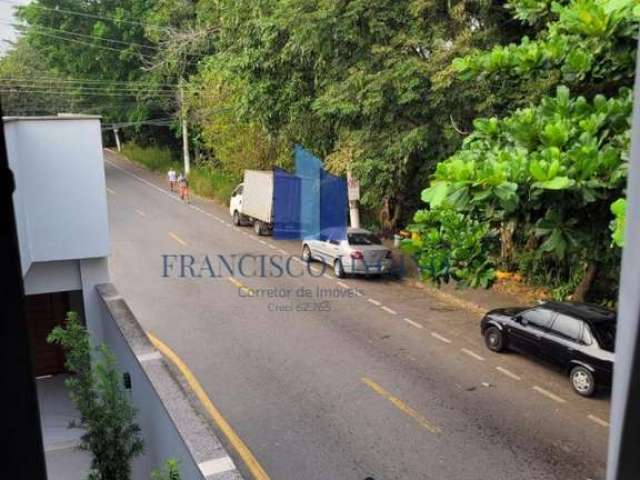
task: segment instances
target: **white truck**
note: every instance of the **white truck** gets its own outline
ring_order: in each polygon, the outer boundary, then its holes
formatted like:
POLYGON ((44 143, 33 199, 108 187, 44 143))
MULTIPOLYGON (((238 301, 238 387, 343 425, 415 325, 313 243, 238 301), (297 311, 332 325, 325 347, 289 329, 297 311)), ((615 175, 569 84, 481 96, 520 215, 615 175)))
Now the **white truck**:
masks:
POLYGON ((248 224, 252 224, 257 235, 265 235, 271 232, 273 221, 274 171, 245 170, 244 175, 244 181, 235 188, 231 197, 229 209, 233 219, 233 224, 237 226, 248 224))

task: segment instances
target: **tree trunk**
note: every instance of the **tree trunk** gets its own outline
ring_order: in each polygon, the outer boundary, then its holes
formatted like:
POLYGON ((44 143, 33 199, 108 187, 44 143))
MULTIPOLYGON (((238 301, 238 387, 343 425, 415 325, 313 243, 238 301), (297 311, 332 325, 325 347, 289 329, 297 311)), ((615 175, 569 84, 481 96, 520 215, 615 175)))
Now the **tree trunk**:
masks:
POLYGON ((587 265, 585 272, 580 282, 576 288, 572 296, 572 300, 579 302, 584 302, 587 295, 590 289, 594 279, 597 272, 597 264, 591 260, 587 265))
POLYGON ((500 259, 501 264, 506 270, 510 270, 513 265, 514 248, 513 239, 513 235, 517 224, 516 220, 513 219, 501 222, 500 231, 501 254, 500 259))
POLYGON ((402 199, 399 197, 391 198, 393 197, 385 197, 382 207, 379 214, 379 218, 384 237, 394 233, 396 229, 402 213, 402 199))

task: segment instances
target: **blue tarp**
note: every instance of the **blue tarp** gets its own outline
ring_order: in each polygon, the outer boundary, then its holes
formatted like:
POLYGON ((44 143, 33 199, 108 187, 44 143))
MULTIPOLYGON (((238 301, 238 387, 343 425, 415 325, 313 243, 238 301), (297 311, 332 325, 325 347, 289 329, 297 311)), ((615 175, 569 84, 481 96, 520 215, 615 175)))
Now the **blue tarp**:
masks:
POLYGON ((301 180, 300 210, 301 238, 310 238, 317 239, 320 231, 320 173, 322 169, 322 162, 317 157, 298 145, 294 147, 296 174, 301 180))
POLYGON ((321 169, 320 198, 320 231, 325 234, 329 232, 331 239, 338 240, 342 240, 346 239, 348 200, 346 181, 321 169))
POLYGON ((277 168, 274 171, 274 190, 273 209, 274 213, 273 236, 276 239, 301 239, 300 214, 300 204, 301 182, 299 177, 288 173, 284 170, 277 168))
POLYGON ((348 206, 346 181, 341 178, 330 174, 322 170, 322 161, 300 146, 296 145, 295 150, 296 175, 292 175, 281 169, 274 169, 274 194, 273 205, 274 215, 273 236, 277 239, 317 239, 326 237, 330 230, 332 239, 346 239, 347 211, 348 206))

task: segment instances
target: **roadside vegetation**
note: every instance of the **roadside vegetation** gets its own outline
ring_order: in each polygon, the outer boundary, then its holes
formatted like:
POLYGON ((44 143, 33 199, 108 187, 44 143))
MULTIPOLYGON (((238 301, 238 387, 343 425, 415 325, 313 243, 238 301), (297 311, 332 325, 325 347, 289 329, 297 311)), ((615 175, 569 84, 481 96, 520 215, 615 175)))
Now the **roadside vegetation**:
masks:
MULTIPOLYGON (((189 177, 191 190, 198 195, 225 203, 229 200, 232 192, 236 185, 242 180, 239 174, 235 176, 212 167, 211 162, 199 162, 192 166, 189 177)), ((134 162, 140 164, 153 171, 165 173, 172 167, 178 172, 182 171, 183 165, 179 156, 168 147, 148 146, 143 147, 133 142, 129 142, 122 146, 122 155, 134 162)))
POLYGON ((632 88, 640 10, 635 0, 436 0, 352 0, 340 3, 311 0, 229 0, 186 2, 127 0, 117 2, 77 0, 72 8, 87 15, 55 14, 50 3, 35 1, 20 9, 25 34, 0 64, 5 106, 9 114, 47 108, 46 96, 33 79, 44 78, 63 98, 51 108, 102 113, 105 123, 122 122, 128 157, 161 171, 164 162, 180 156, 180 119, 183 112, 188 120, 194 165, 190 181, 195 192, 225 200, 245 168, 292 167, 292 146, 299 143, 323 159, 334 174, 344 174, 349 168, 361 182, 363 222, 389 235, 407 227, 416 233, 404 246, 418 259, 425 280, 489 287, 505 271, 531 285, 544 286, 553 297, 610 301, 615 298, 625 212, 625 188, 632 88), (162 146, 142 149, 131 144, 162 146))
POLYGON ((168 147, 149 146, 145 147, 139 145, 133 142, 129 142, 122 146, 122 154, 130 160, 140 164, 153 171, 166 172, 172 167, 176 168, 175 156, 168 147))
POLYGON ((67 314, 65 325, 55 327, 48 337, 48 342, 60 344, 66 351, 66 368, 73 374, 65 382, 70 392, 71 399, 80 413, 80 421, 78 425, 70 425, 85 429, 79 447, 91 453, 91 469, 86 480, 129 480, 132 474, 131 462, 144 452, 144 444, 139 425, 135 422, 136 410, 131 404, 122 384, 122 373, 117 370, 113 354, 103 345, 92 348, 88 332, 81 323, 77 313, 70 310, 67 314))

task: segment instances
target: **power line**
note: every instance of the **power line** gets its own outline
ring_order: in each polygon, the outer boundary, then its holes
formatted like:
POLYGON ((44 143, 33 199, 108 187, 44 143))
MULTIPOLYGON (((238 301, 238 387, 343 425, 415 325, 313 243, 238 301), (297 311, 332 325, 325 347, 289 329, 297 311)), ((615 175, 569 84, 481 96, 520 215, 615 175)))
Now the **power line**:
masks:
MULTIPOLYGON (((129 97, 136 96, 140 93, 145 93, 144 91, 127 93, 128 92, 112 92, 106 91, 90 92, 86 92, 71 90, 32 89, 11 89, 5 86, 0 86, 0 93, 38 93, 47 94, 70 95, 80 95, 103 96, 114 96, 129 97)), ((172 99, 174 95, 161 94, 155 93, 153 94, 159 98, 172 99)))
MULTIPOLYGON (((146 85, 150 82, 144 81, 106 80, 100 79, 87 79, 71 78, 67 77, 63 78, 47 77, 35 77, 33 78, 6 78, 1 80, 21 82, 48 82, 46 81, 65 83, 98 83, 131 85, 132 86, 145 84, 146 85)), ((154 84, 154 86, 159 86, 177 88, 177 84, 154 84)))
POLYGON ((174 98, 174 94, 170 93, 161 92, 150 90, 122 90, 81 88, 80 89, 51 88, 40 85, 28 85, 21 87, 22 86, 2 84, 0 81, 0 89, 10 90, 15 93, 24 92, 35 92, 35 91, 47 93, 66 93, 74 95, 95 95, 110 94, 126 96, 134 96, 143 94, 156 96, 160 98, 174 98))
MULTIPOLYGON (((118 52, 121 53, 128 51, 125 49, 119 49, 102 45, 96 45, 92 43, 72 38, 70 38, 50 33, 34 30, 29 30, 29 32, 34 34, 41 35, 62 40, 73 42, 94 48, 118 52)), ((150 59, 141 53, 137 52, 139 56, 145 59, 150 59)), ((21 26, 24 31, 29 27, 21 26)))
MULTIPOLYGON (((107 38, 64 30, 51 27, 47 27, 36 24, 20 24, 0 20, 0 22, 12 26, 18 30, 24 32, 73 42, 92 47, 111 51, 122 52, 126 52, 126 49, 119 49, 102 45, 98 45, 84 41, 55 34, 50 32, 52 31, 83 38, 132 46, 139 48, 145 48, 154 50, 154 52, 145 53, 138 51, 137 54, 143 59, 149 61, 153 59, 149 56, 160 53, 163 50, 159 47, 114 39, 107 38), (48 32, 39 30, 39 28, 49 30, 48 32)), ((184 55, 195 58, 202 56, 196 53, 184 52, 184 55)))
POLYGON ((143 120, 123 122, 114 122, 107 125, 117 128, 121 128, 129 126, 133 126, 143 124, 156 124, 173 123, 176 119, 172 117, 163 117, 165 118, 160 118, 143 120))
MULTIPOLYGON (((52 12, 62 14, 74 15, 89 18, 111 21, 115 23, 124 23, 142 26, 142 27, 164 31, 174 31, 169 28, 126 19, 119 19, 115 17, 111 17, 95 14, 60 8, 53 8, 35 4, 29 4, 28 7, 52 12)), ((0 0, 0 2, 9 3, 21 7, 27 6, 11 0, 0 0)))
POLYGON ((17 82, 0 78, 0 86, 22 88, 33 88, 37 89, 44 88, 52 88, 67 91, 91 91, 100 92, 104 91, 115 92, 154 93, 159 93, 165 95, 174 95, 175 90, 149 87, 145 87, 141 85, 132 86, 120 85, 115 85, 111 86, 95 84, 91 85, 73 84, 58 84, 54 81, 46 82, 25 81, 17 82))
POLYGON ((0 23, 12 26, 17 29, 25 30, 29 30, 30 32, 39 33, 38 30, 44 30, 62 33, 68 35, 84 38, 93 39, 101 41, 124 45, 134 46, 140 48, 151 49, 155 51, 159 51, 158 47, 132 42, 108 38, 66 30, 34 24, 22 24, 13 22, 9 22, 4 20, 0 20, 0 23))

